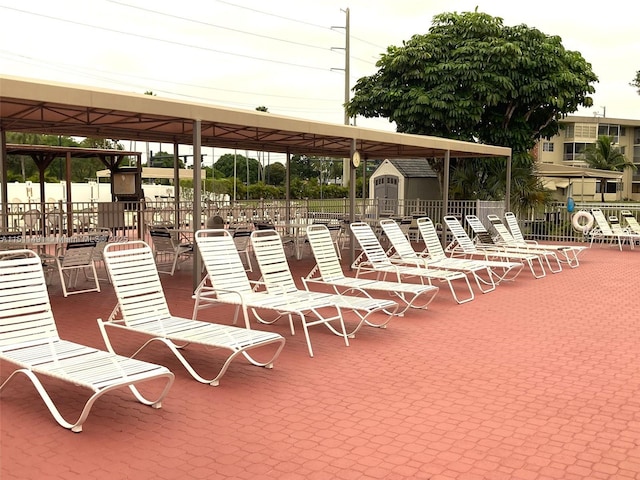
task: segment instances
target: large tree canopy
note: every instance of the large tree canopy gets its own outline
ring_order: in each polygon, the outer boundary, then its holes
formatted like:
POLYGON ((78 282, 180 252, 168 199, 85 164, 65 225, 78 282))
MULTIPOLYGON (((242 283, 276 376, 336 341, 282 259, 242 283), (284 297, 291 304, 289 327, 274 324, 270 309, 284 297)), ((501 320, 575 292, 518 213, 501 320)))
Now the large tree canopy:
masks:
POLYGON ((354 96, 347 106, 349 114, 370 117, 385 117, 396 123, 399 132, 432 135, 511 147, 515 153, 529 151, 540 137, 550 138, 559 131, 558 121, 562 116, 576 111, 579 106, 591 106, 592 100, 588 95, 596 91, 592 85, 598 79, 579 52, 565 50, 559 36, 550 36, 526 25, 504 26, 503 19, 477 12, 445 13, 435 16, 428 34, 414 36, 400 47, 390 46, 378 62, 379 72, 358 80, 354 88, 354 96))

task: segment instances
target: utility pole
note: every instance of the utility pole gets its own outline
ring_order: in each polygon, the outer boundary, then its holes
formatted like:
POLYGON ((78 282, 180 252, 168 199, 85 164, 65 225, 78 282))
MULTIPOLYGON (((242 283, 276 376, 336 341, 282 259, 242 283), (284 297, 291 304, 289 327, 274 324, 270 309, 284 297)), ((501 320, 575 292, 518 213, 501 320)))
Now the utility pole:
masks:
MULTIPOLYGON (((350 125, 350 118, 348 114, 346 105, 350 99, 350 12, 348 8, 342 10, 345 14, 345 26, 331 26, 332 29, 345 29, 345 47, 332 47, 332 50, 344 50, 345 54, 345 61, 344 68, 332 68, 332 70, 344 70, 344 125, 350 125)), ((351 167, 348 159, 343 159, 343 184, 350 179, 351 167)))

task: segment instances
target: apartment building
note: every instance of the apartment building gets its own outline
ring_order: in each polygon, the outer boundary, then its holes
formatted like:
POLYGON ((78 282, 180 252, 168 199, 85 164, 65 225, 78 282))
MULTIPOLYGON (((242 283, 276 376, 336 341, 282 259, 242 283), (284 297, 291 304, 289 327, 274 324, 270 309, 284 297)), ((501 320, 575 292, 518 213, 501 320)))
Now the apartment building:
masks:
POLYGON ((634 200, 640 202, 640 120, 609 118, 598 116, 569 116, 561 121, 562 128, 558 134, 549 140, 540 140, 534 153, 541 167, 543 180, 547 187, 554 191, 557 198, 561 200, 570 195, 577 200, 592 201, 601 201, 601 190, 604 189, 606 201, 634 200), (635 172, 630 168, 623 172, 621 179, 609 178, 603 183, 596 172, 590 172, 584 159, 586 147, 602 135, 613 136, 614 143, 628 159, 633 161, 639 168, 635 172), (569 169, 559 168, 555 171, 553 166, 573 167, 570 173, 559 174, 569 169), (554 176, 546 176, 545 171, 554 176))

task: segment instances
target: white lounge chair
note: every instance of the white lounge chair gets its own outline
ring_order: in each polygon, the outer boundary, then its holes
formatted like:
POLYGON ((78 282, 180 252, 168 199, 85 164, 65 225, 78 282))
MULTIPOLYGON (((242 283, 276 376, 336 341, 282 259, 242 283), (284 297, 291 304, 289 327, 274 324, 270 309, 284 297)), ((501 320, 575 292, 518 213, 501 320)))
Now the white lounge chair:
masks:
POLYGON ((525 253, 508 252, 502 249, 488 248, 482 248, 474 244, 458 219, 452 215, 446 215, 443 220, 455 239, 444 250, 450 252, 451 256, 460 256, 466 258, 481 258, 487 260, 512 261, 518 261, 528 266, 534 278, 542 278, 546 276, 546 272, 541 258, 537 255, 525 253))
POLYGON ((328 301, 343 312, 353 312, 357 318, 355 325, 348 329, 347 335, 352 338, 363 325, 381 328, 386 326, 397 309, 399 304, 391 300, 373 298, 369 296, 360 296, 315 292, 299 289, 296 285, 287 261, 280 235, 276 231, 270 230, 262 231, 254 231, 251 238, 254 252, 260 268, 262 282, 268 292, 283 295, 293 300, 300 298, 322 299, 328 301), (380 314, 385 319, 376 323, 371 317, 376 314, 380 314))
MULTIPOLYGON (((454 266, 449 261, 447 265, 442 263, 438 264, 432 261, 415 251, 408 238, 400 228, 396 221, 392 219, 384 219, 379 222, 384 233, 390 242, 391 248, 386 252, 393 262, 428 268, 440 269, 450 271, 461 272, 467 275, 471 275, 474 279, 478 288, 483 294, 495 290, 496 285, 491 271, 487 265, 476 265, 470 266, 468 263, 463 269, 461 265, 454 266)), ((463 259, 458 259, 462 261, 469 262, 463 259)))
POLYGON ((425 248, 420 255, 427 260, 429 264, 437 268, 467 271, 474 275, 479 288, 482 289, 482 284, 489 285, 494 284, 498 284, 503 281, 512 281, 517 277, 524 267, 523 263, 517 262, 451 257, 447 256, 438 236, 436 229, 431 219, 427 217, 417 218, 417 224, 420 234, 424 240, 425 244, 425 248), (488 276, 482 273, 488 271, 490 272, 488 276))
POLYGON ((590 238, 590 246, 592 246, 595 240, 605 243, 605 242, 611 244, 616 243, 622 252, 623 243, 628 242, 633 250, 635 241, 633 241, 636 236, 624 231, 620 230, 616 232, 612 229, 604 214, 600 208, 594 208, 591 210, 595 223, 595 227, 590 230, 587 234, 590 238))
POLYGON ((395 314, 399 316, 403 315, 409 308, 426 309, 439 291, 438 286, 349 277, 345 275, 340 262, 330 230, 326 226, 317 224, 307 227, 307 236, 316 262, 315 266, 303 280, 306 288, 315 284, 329 286, 338 294, 350 293, 355 294, 367 292, 375 296, 375 293, 392 296, 402 307, 395 314))
POLYGON ((621 215, 625 221, 628 227, 631 232, 636 234, 640 234, 640 224, 637 220, 633 213, 629 210, 621 210, 621 215))
POLYGON ((517 218, 513 212, 505 212, 505 220, 515 243, 518 246, 546 250, 551 250, 557 252, 559 258, 572 268, 579 266, 579 260, 578 255, 588 248, 585 246, 563 244, 562 245, 548 244, 542 244, 536 241, 532 240, 527 241, 524 237, 520 228, 517 218))
POLYGON ((308 331, 308 327, 323 323, 334 333, 344 338, 345 345, 349 345, 341 309, 333 304, 331 297, 320 297, 316 295, 283 295, 279 292, 273 294, 265 290, 255 291, 258 287, 249 280, 230 232, 226 230, 201 230, 195 233, 195 239, 206 269, 207 275, 196 289, 193 316, 194 320, 199 311, 217 304, 230 304, 236 306, 234 320, 236 324, 239 311, 242 310, 245 324, 249 329, 249 309, 261 323, 273 323, 283 316, 288 316, 292 336, 295 332, 293 316, 300 318, 308 347, 309 355, 313 357, 313 351, 308 331), (276 319, 267 321, 258 312, 264 310, 278 313, 276 319))
POLYGON ((423 266, 419 267, 394 263, 387 255, 370 225, 364 222, 356 222, 349 225, 363 252, 353 261, 352 268, 356 268, 356 276, 359 277, 364 274, 373 274, 377 278, 386 279, 389 274, 398 281, 413 277, 417 278, 422 283, 432 284, 434 280, 447 283, 454 299, 458 303, 465 303, 473 300, 475 296, 468 279, 464 273, 439 269, 423 266), (460 298, 453 284, 454 281, 462 283, 468 292, 467 296, 460 298))
POLYGON ((31 381, 58 424, 75 432, 81 431, 93 405, 100 396, 114 389, 128 387, 141 403, 159 409, 174 380, 174 375, 165 367, 117 355, 60 338, 52 312, 40 258, 31 250, 0 252, 0 359, 18 366, 0 386, 1 392, 16 375, 23 374, 31 381), (77 420, 70 422, 64 418, 40 381, 41 377, 56 378, 74 386, 82 387, 92 391, 77 420), (165 381, 165 387, 157 398, 148 400, 136 388, 140 383, 159 379, 165 381))
POLYGON ((148 345, 155 342, 160 342, 167 346, 195 380, 216 386, 230 364, 237 356, 242 355, 253 365, 271 368, 284 345, 284 338, 276 333, 266 332, 233 326, 199 321, 171 315, 169 310, 151 249, 144 241, 134 241, 124 243, 111 243, 105 247, 104 258, 116 295, 118 302, 107 321, 100 321, 99 326, 105 342, 110 351, 114 351, 107 332, 107 327, 145 335, 150 338, 131 356, 134 357, 148 345), (182 353, 191 344, 229 352, 217 374, 209 378, 205 378, 197 373, 182 353), (267 346, 276 351, 265 361, 258 361, 252 355, 254 349, 261 349, 267 346))
MULTIPOLYGON (((537 255, 544 259, 549 269, 553 273, 558 273, 562 271, 562 267, 561 262, 556 250, 540 249, 527 245, 523 246, 518 246, 515 240, 507 228, 497 215, 489 214, 488 219, 496 233, 498 241, 493 240, 489 247, 493 245, 504 250, 508 251, 529 253, 537 255)), ((485 235, 489 233, 481 222, 475 215, 467 215, 467 221, 476 234, 483 231, 485 235)))

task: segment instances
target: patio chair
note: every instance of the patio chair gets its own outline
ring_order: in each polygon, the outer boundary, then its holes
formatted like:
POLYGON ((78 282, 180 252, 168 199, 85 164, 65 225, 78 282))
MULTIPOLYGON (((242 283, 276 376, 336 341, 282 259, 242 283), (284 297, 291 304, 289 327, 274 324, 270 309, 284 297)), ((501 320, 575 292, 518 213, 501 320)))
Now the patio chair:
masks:
POLYGON ((232 234, 226 230, 202 230, 195 233, 195 239, 207 273, 198 286, 194 296, 195 301, 192 319, 196 319, 198 311, 220 304, 230 304, 236 307, 233 323, 236 324, 241 310, 245 324, 250 329, 250 311, 262 324, 272 324, 284 316, 288 318, 292 335, 295 335, 294 317, 301 319, 309 354, 313 358, 313 351, 307 327, 323 324, 333 333, 343 338, 347 347, 349 343, 341 309, 332 304, 331 298, 308 295, 296 297, 270 293, 263 289, 259 290, 259 284, 249 280, 239 254, 235 248, 232 234), (267 320, 263 318, 265 310, 276 314, 275 319, 267 320))
POLYGON ((640 240, 640 234, 633 233, 630 228, 623 228, 618 217, 614 215, 610 215, 608 218, 609 223, 615 235, 619 235, 623 243, 628 243, 632 249, 640 240))
POLYGON ((431 219, 427 217, 417 218, 417 225, 426 247, 420 254, 432 267, 446 269, 457 270, 471 273, 475 278, 478 288, 482 290, 482 285, 489 285, 489 292, 491 285, 496 285, 503 281, 512 281, 518 276, 525 266, 520 262, 516 262, 452 257, 447 256, 438 236, 436 229, 431 219))
MULTIPOLYGON (((601 209, 597 208, 592 208, 591 211, 596 225, 586 234, 590 237, 590 248, 596 240, 602 243, 608 243, 612 245, 615 242, 618 246, 620 251, 622 251, 623 243, 634 237, 627 232, 619 230, 618 232, 614 232, 601 209)), ((633 248, 635 242, 630 242, 630 247, 633 248)))
POLYGON ((244 257, 246 263, 245 268, 247 271, 252 272, 253 270, 251 260, 251 245, 250 238, 252 230, 245 227, 241 227, 234 230, 233 235, 233 239, 236 249, 240 255, 244 257))
POLYGON ((486 260, 513 261, 517 261, 527 265, 534 278, 538 279, 546 276, 546 271, 544 265, 540 256, 533 254, 508 251, 491 247, 487 249, 475 244, 468 235, 464 229, 458 218, 452 215, 446 215, 443 220, 455 239, 444 249, 453 257, 476 258, 481 258, 486 260))
POLYGON ((179 270, 181 263, 191 258, 193 251, 193 245, 189 243, 181 243, 177 237, 165 226, 152 226, 149 233, 152 241, 154 257, 158 267, 163 266, 163 269, 158 268, 158 273, 165 273, 173 276, 176 270, 179 270), (167 265, 171 267, 168 269, 164 269, 167 265))
POLYGON ((631 232, 636 234, 640 234, 640 224, 637 220, 633 213, 629 210, 621 210, 621 215, 625 221, 627 226, 631 232))
POLYGON ((390 243, 390 247, 386 252, 393 262, 427 268, 432 268, 460 272, 473 277, 479 290, 483 293, 487 293, 494 290, 496 286, 491 270, 485 265, 474 268, 453 268, 435 264, 416 252, 408 239, 395 220, 389 219, 382 219, 379 223, 390 243), (480 272, 485 272, 483 277, 480 272))
POLYGON ((514 212, 506 212, 504 217, 515 244, 522 247, 529 246, 536 249, 549 250, 556 251, 559 256, 560 260, 565 262, 572 268, 579 266, 579 262, 578 255, 587 249, 585 246, 569 245, 542 244, 534 240, 525 240, 514 212))
POLYGON ((41 212, 37 209, 31 209, 24 212, 22 216, 22 232, 24 236, 36 234, 39 232, 40 228, 41 212))
POLYGON ((0 393, 14 377, 23 374, 31 381, 57 423, 74 432, 81 432, 85 422, 95 401, 104 394, 118 388, 129 387, 139 402, 156 408, 160 407, 174 380, 174 375, 165 367, 117 355, 60 338, 52 312, 40 258, 32 250, 22 250, 18 257, 15 250, 10 253, 0 251, 0 359, 17 366, 0 386, 0 393), (45 377, 54 378, 74 387, 80 387, 93 391, 75 421, 68 421, 61 413, 41 381, 45 377), (146 399, 137 388, 140 383, 161 379, 167 383, 156 399, 146 399))
POLYGON ((409 308, 424 309, 431 303, 439 291, 439 287, 431 285, 416 284, 351 277, 345 275, 341 266, 329 228, 324 225, 315 224, 307 227, 307 235, 316 263, 314 267, 308 275, 302 279, 306 288, 310 290, 311 285, 330 286, 336 294, 358 294, 363 292, 370 292, 374 297, 376 293, 389 295, 402 306, 394 314, 402 317, 409 308))
POLYGON ((64 297, 75 294, 94 292, 100 292, 100 287, 94 261, 94 257, 96 245, 96 241, 86 241, 82 235, 78 237, 70 237, 67 242, 58 246, 55 257, 55 264, 60 279, 64 297), (78 280, 81 273, 84 277, 85 281, 90 283, 89 288, 77 289, 78 280))
POLYGON ((269 293, 281 295, 293 300, 298 298, 307 299, 320 299, 329 302, 343 312, 348 311, 353 313, 357 318, 356 324, 346 332, 348 337, 354 337, 357 331, 364 325, 380 328, 384 328, 400 305, 391 300, 374 298, 364 291, 359 292, 361 296, 315 292, 299 289, 295 283, 284 250, 281 238, 277 231, 254 231, 251 237, 254 253, 261 272, 261 282, 269 293), (378 313, 384 315, 384 320, 376 323, 371 317, 378 313))
MULTIPOLYGON (((550 250, 538 249, 528 245, 522 246, 518 246, 510 232, 497 215, 489 214, 488 219, 497 234, 497 241, 492 238, 492 242, 489 246, 494 245, 509 251, 530 253, 538 255, 544 259, 549 269, 553 273, 558 273, 562 271, 562 266, 559 258, 555 250, 550 250)), ((467 215, 467 220, 473 231, 477 233, 483 231, 486 235, 488 232, 478 217, 474 215, 467 215)))
POLYGON ((364 274, 372 274, 381 279, 386 279, 388 274, 399 281, 407 278, 416 277, 422 282, 431 285, 434 280, 445 282, 448 286, 455 301, 460 304, 472 301, 475 297, 467 276, 464 273, 433 268, 425 265, 419 266, 404 265, 393 262, 386 253, 370 225, 365 222, 356 222, 349 225, 363 252, 353 261, 352 268, 356 268, 356 276, 359 277, 364 274), (464 297, 460 298, 452 282, 462 283, 469 293, 464 297))
POLYGON ((100 331, 109 350, 115 352, 107 332, 107 328, 113 328, 132 333, 142 334, 150 338, 131 356, 134 357, 150 344, 159 342, 167 346, 193 378, 199 382, 217 386, 231 363, 237 356, 242 355, 253 365, 270 368, 284 346, 284 338, 276 333, 266 332, 228 325, 198 321, 172 315, 168 307, 151 248, 143 240, 123 243, 110 243, 104 250, 105 261, 118 302, 107 321, 99 321, 100 331), (197 372, 183 353, 191 345, 229 352, 216 375, 205 378, 197 372), (275 352, 268 356, 266 361, 260 361, 253 357, 253 350, 268 346, 275 347, 275 352))

